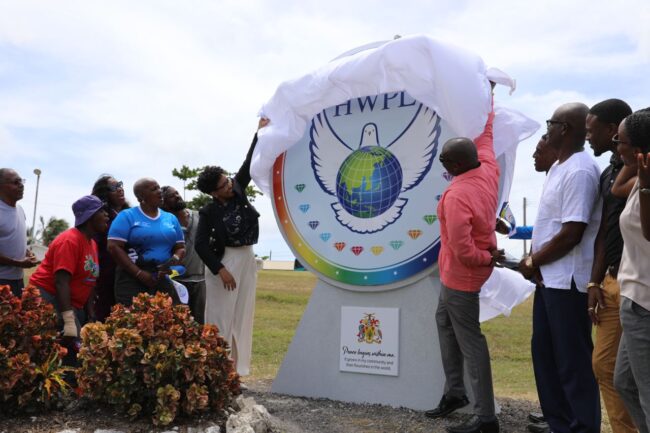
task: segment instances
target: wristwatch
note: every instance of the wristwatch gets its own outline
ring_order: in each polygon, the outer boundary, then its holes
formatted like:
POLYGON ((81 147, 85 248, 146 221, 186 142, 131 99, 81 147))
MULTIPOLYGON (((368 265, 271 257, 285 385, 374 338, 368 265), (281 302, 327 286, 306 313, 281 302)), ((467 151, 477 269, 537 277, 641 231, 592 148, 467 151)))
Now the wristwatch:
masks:
POLYGON ((593 282, 589 282, 586 287, 587 289, 588 290, 593 287, 597 287, 601 289, 603 288, 603 285, 599 283, 593 282))
POLYGON ((640 188, 639 191, 641 194, 645 194, 650 195, 650 188, 640 188))

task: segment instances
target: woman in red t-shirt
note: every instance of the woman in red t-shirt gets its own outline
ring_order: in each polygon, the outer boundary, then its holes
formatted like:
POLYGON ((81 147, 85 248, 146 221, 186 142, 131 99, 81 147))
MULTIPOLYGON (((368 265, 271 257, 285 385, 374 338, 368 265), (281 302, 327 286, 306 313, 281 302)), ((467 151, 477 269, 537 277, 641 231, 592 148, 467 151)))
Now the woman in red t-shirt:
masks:
POLYGON ((107 232, 108 216, 101 200, 94 196, 89 195, 81 198, 71 206, 75 217, 75 226, 58 235, 50 245, 43 261, 29 280, 29 284, 39 289, 44 300, 53 304, 63 324, 63 337, 78 337, 80 328, 89 320, 94 320, 93 305, 94 296, 92 296, 99 272, 97 245, 92 238, 95 234, 107 232))

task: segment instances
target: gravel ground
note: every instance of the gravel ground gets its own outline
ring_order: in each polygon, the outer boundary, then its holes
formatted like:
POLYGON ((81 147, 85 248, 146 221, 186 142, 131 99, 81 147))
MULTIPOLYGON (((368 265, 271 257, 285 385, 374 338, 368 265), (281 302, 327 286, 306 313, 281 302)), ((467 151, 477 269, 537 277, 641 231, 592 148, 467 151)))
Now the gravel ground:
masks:
MULTIPOLYGON (((245 392, 245 396, 251 396, 260 404, 264 405, 275 418, 278 424, 273 429, 278 432, 295 433, 394 433, 445 432, 445 426, 461 422, 469 415, 453 414, 446 419, 434 420, 426 418, 422 412, 401 408, 394 408, 378 405, 344 403, 330 400, 292 397, 269 393, 271 381, 246 382, 250 389, 245 392)), ((537 404, 527 400, 518 400, 506 398, 496 398, 501 407, 501 412, 498 416, 502 433, 521 433, 526 431, 528 413, 539 411, 537 404)))

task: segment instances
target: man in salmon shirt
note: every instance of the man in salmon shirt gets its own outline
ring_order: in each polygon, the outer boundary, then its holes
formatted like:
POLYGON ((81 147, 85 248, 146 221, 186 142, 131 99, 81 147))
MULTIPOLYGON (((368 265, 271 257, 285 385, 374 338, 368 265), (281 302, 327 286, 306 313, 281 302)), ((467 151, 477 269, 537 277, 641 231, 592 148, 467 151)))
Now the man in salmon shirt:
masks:
POLYGON ((482 286, 489 277, 496 262, 504 258, 503 250, 498 250, 494 226, 497 209, 499 170, 493 147, 493 128, 494 112, 490 112, 484 131, 474 142, 467 138, 452 138, 445 143, 439 158, 445 169, 454 177, 439 202, 438 209, 441 231, 441 248, 438 261, 440 270, 441 290, 436 317, 441 349, 443 367, 446 379, 444 394, 437 408, 426 412, 426 416, 433 418, 443 417, 468 404, 463 377, 463 363, 467 363, 472 390, 475 397, 474 415, 461 424, 446 428, 451 433, 499 433, 499 424, 496 418, 489 353, 486 340, 481 331, 479 320, 479 293, 482 286))

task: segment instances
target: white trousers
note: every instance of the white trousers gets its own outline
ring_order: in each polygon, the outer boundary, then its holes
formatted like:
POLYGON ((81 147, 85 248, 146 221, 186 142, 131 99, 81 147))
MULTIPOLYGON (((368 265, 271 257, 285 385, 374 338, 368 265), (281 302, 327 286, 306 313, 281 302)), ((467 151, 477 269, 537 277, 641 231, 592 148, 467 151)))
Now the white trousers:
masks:
POLYGON ((222 263, 235 279, 236 283, 236 289, 230 291, 225 289, 221 277, 213 274, 209 269, 205 269, 206 284, 205 323, 218 325, 220 335, 228 342, 237 361, 236 368, 239 375, 244 376, 250 374, 250 365, 252 349, 252 340, 257 274, 256 263, 252 245, 242 247, 226 247, 222 263))

